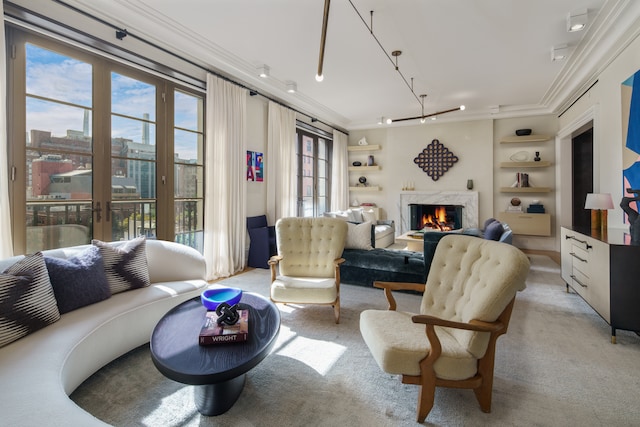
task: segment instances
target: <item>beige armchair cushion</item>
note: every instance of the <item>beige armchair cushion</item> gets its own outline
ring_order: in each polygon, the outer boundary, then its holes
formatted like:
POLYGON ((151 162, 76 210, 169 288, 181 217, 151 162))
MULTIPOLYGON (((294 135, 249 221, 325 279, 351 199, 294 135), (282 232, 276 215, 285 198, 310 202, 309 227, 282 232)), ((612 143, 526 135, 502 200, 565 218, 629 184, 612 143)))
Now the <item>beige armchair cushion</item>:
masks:
MULTIPOLYGON (((430 348, 423 324, 412 323, 411 317, 416 313, 393 311, 385 311, 367 310, 361 313, 360 327, 361 333, 373 356, 382 370, 390 374, 407 375, 420 375, 420 368, 419 363, 427 354, 430 348)), ((442 354, 433 367, 437 376, 444 379, 464 379, 472 377, 476 372, 477 360, 449 333, 443 328, 435 327, 442 346, 442 354)))
POLYGON ((293 301, 299 303, 330 303, 336 300, 337 294, 337 288, 335 278, 290 277, 282 276, 278 276, 271 286, 271 298, 275 301, 293 301))

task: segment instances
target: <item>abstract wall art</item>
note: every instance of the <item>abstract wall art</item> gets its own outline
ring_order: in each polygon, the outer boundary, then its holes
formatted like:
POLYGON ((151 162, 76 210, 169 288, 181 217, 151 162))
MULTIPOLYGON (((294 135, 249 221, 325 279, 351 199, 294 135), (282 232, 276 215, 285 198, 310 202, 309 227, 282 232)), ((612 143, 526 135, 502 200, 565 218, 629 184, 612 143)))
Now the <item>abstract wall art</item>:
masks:
POLYGON ((446 147, 437 139, 435 139, 414 158, 413 162, 419 166, 424 172, 431 177, 433 181, 437 181, 445 173, 458 161, 458 157, 446 147))
POLYGON ((247 181, 263 182, 264 178, 264 160, 263 153, 252 151, 247 151, 247 181))

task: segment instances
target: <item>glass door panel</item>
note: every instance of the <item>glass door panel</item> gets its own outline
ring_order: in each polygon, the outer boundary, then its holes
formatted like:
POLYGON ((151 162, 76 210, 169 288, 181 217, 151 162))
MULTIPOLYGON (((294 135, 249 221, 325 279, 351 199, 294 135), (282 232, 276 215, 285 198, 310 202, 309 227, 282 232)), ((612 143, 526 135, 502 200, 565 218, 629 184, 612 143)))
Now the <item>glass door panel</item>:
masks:
POLYGON ((92 101, 92 65, 73 58, 26 42, 25 49, 26 76, 25 110, 26 130, 25 152, 26 165, 25 169, 26 213, 25 220, 27 253, 67 246, 89 243, 93 235, 92 207, 93 191, 92 184, 93 172, 92 101))
POLYGON ((107 222, 111 221, 111 240, 128 240, 142 235, 155 238, 157 226, 157 180, 156 119, 156 86, 112 71, 111 80, 111 194, 107 207, 107 222))
POLYGON ((204 227, 204 134, 203 130, 204 108, 204 101, 202 97, 179 91, 174 91, 174 103, 175 107, 174 120, 174 163, 173 167, 174 191, 174 199, 175 241, 196 248, 202 253, 203 249, 204 227))

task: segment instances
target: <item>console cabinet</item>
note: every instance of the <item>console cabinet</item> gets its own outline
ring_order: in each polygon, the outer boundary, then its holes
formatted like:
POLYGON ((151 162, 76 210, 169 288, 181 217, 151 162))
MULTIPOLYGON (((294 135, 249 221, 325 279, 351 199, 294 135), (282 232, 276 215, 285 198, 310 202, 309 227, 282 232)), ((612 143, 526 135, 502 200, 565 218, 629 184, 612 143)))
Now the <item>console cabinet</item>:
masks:
POLYGON ((567 285, 567 291, 571 288, 589 304, 611 327, 611 342, 616 343, 616 329, 640 332, 640 285, 638 281, 640 274, 640 246, 635 246, 625 243, 625 234, 623 230, 609 230, 605 235, 591 234, 590 230, 561 227, 561 267, 562 277, 567 285))

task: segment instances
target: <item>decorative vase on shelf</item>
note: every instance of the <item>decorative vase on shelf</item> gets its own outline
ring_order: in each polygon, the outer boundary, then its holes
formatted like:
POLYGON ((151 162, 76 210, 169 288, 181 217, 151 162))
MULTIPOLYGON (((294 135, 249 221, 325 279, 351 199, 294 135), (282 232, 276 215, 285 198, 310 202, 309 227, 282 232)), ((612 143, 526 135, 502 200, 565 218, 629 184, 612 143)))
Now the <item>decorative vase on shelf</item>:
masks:
POLYGON ((541 160, 540 156, 540 152, 537 152, 536 150, 534 160, 535 161, 537 162, 541 160))

